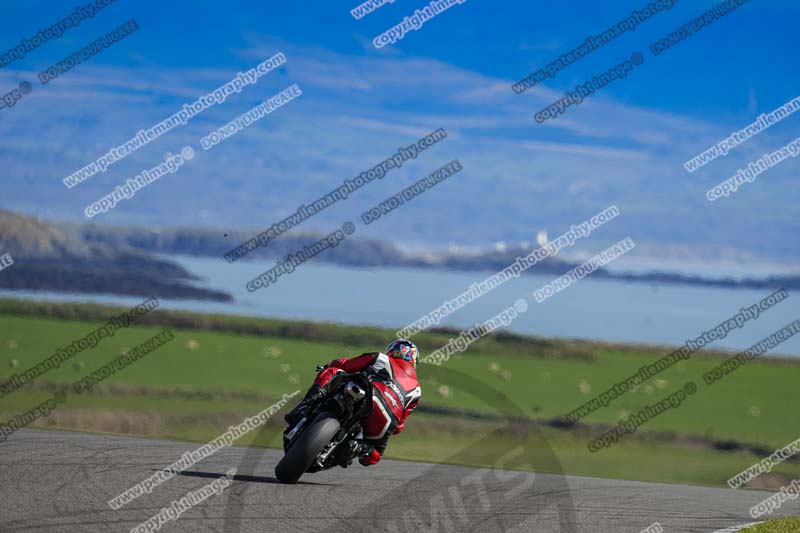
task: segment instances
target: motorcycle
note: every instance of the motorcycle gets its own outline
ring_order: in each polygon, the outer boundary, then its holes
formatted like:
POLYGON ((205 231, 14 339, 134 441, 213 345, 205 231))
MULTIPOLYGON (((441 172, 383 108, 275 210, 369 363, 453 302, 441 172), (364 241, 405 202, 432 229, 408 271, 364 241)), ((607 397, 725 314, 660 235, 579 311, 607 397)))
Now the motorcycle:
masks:
MULTIPOLYGON (((275 468, 276 478, 282 483, 295 484, 303 474, 317 472, 338 466, 346 468, 350 465, 355 457, 358 446, 357 438, 362 430, 362 422, 369 414, 372 408, 372 384, 362 373, 350 373, 340 372, 328 383, 328 394, 311 406, 307 415, 292 427, 285 430, 283 436, 284 456, 275 468)), ((317 373, 321 372, 325 367, 317 365, 317 373)))

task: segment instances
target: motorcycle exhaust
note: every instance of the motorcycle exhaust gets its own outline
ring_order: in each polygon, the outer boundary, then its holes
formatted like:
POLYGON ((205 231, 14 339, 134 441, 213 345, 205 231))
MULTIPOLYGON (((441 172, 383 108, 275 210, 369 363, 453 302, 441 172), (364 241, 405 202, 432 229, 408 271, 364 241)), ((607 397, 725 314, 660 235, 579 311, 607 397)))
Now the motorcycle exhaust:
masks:
POLYGON ((354 400, 359 400, 365 397, 365 391, 360 388, 357 383, 352 382, 348 382, 345 388, 347 392, 354 400))

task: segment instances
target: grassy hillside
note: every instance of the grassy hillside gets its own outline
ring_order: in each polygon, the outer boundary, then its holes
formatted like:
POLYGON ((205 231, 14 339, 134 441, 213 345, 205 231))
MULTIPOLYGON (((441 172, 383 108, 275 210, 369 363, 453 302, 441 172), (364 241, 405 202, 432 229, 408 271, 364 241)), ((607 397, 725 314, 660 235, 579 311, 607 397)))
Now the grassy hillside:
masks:
POLYGON ((65 231, 61 226, 0 209, 0 255, 9 253, 15 263, 0 276, 0 287, 7 289, 99 294, 148 295, 177 298, 209 299, 228 302, 233 297, 221 291, 209 290, 192 285, 196 278, 180 266, 124 244, 92 242, 65 231))

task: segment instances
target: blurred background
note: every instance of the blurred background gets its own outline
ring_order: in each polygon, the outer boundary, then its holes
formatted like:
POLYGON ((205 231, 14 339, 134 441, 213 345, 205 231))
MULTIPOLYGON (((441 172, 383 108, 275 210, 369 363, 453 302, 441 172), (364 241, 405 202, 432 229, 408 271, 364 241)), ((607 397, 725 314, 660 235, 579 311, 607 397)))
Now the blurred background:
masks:
MULTIPOLYGON (((425 355, 524 298, 529 310, 447 362, 508 396, 528 417, 508 439, 534 440, 545 450, 535 470, 718 486, 777 446, 797 438, 798 413, 791 407, 799 373, 800 339, 793 337, 613 447, 592 455, 587 441, 712 368, 799 318, 800 264, 797 159, 790 156, 729 196, 708 202, 705 192, 797 138, 799 116, 787 116, 692 173, 683 163, 800 96, 795 56, 800 8, 792 1, 748 2, 657 55, 648 47, 718 4, 709 0, 679 1, 518 95, 510 86, 642 9, 647 1, 582 2, 467 1, 450 7, 393 43, 376 49, 373 40, 429 4, 415 0, 394 1, 361 15, 355 2, 163 2, 119 0, 0 68, 0 165, 4 173, 0 194, 0 274, 0 378, 9 379, 148 297, 159 298, 160 309, 0 400, 0 414, 7 420, 152 336, 161 327, 171 327, 177 339, 32 425, 204 441, 274 400, 311 384, 315 364, 384 347, 402 328, 613 204, 620 216, 413 337, 425 355), (791 297, 574 425, 561 417, 617 382, 782 287, 791 297), (441 127, 448 137, 235 262, 223 258, 234 248, 441 127), (73 187, 63 181, 108 152, 280 52, 287 62, 73 187), (636 248, 540 304, 532 293, 627 236, 636 248), (644 62, 555 118, 538 124, 534 114, 639 52, 644 62), (245 284, 350 221, 356 232, 262 289, 250 292, 245 284), (464 169, 368 225, 360 215, 456 158, 464 169), (303 93, 206 151, 200 140, 295 83, 303 93), (183 154, 184 164, 90 219, 84 211, 141 173, 183 154), (43 84, 40 74, 132 19, 139 28, 43 84)), ((389 446, 389 456, 441 462, 508 419, 444 378, 427 377, 422 364, 423 400, 419 415, 389 446)), ((20 0, 3 7, 0 56, 76 11, 71 3, 20 0)), ((800 469, 793 459, 753 481, 755 487, 777 488, 800 469)), ((459 460, 491 465, 493 447, 484 441, 459 460)), ((275 420, 270 437, 254 443, 274 447, 280 427, 275 420)))

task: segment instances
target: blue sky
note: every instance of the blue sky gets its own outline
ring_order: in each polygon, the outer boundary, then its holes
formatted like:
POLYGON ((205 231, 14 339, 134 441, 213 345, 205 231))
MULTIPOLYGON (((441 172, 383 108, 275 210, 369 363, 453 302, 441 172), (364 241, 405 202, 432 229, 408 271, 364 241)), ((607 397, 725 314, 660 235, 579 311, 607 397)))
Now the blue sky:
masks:
MULTIPOLYGON (((51 217, 81 221, 84 206, 188 143, 199 149, 198 138, 295 82, 304 96, 148 188, 97 222, 218 227, 266 226, 433 129, 444 126, 451 136, 399 172, 307 222, 306 229, 328 231, 456 157, 465 165, 463 173, 362 234, 416 244, 481 243, 528 240, 542 227, 554 234, 615 202, 626 216, 601 237, 607 242, 631 235, 643 242, 742 248, 761 254, 798 257, 797 159, 788 160, 722 202, 710 206, 703 193, 753 159, 798 137, 800 116, 790 118, 692 175, 680 165, 727 134, 800 94, 797 64, 799 7, 787 0, 754 0, 655 58, 646 46, 718 3, 684 0, 559 73, 558 77, 517 96, 509 85, 649 3, 645 1, 580 2, 542 2, 469 0, 446 11, 393 45, 375 50, 372 39, 427 3, 398 0, 357 21, 349 12, 359 1, 266 2, 162 2, 118 0, 90 20, 0 70, 0 95, 29 79, 35 88, 13 108, 0 110, 0 165, 5 171, 0 207, 51 217), (67 190, 60 181, 110 148, 171 114, 181 106, 279 51, 288 57, 286 66, 73 190, 67 190), (573 87, 638 52, 645 54, 645 63, 557 119, 538 125, 532 115, 573 87), (47 85, 36 83, 35 74, 133 17, 142 29, 47 85)), ((9 2, 0 21, 0 52, 74 11, 73 2, 9 2)))

